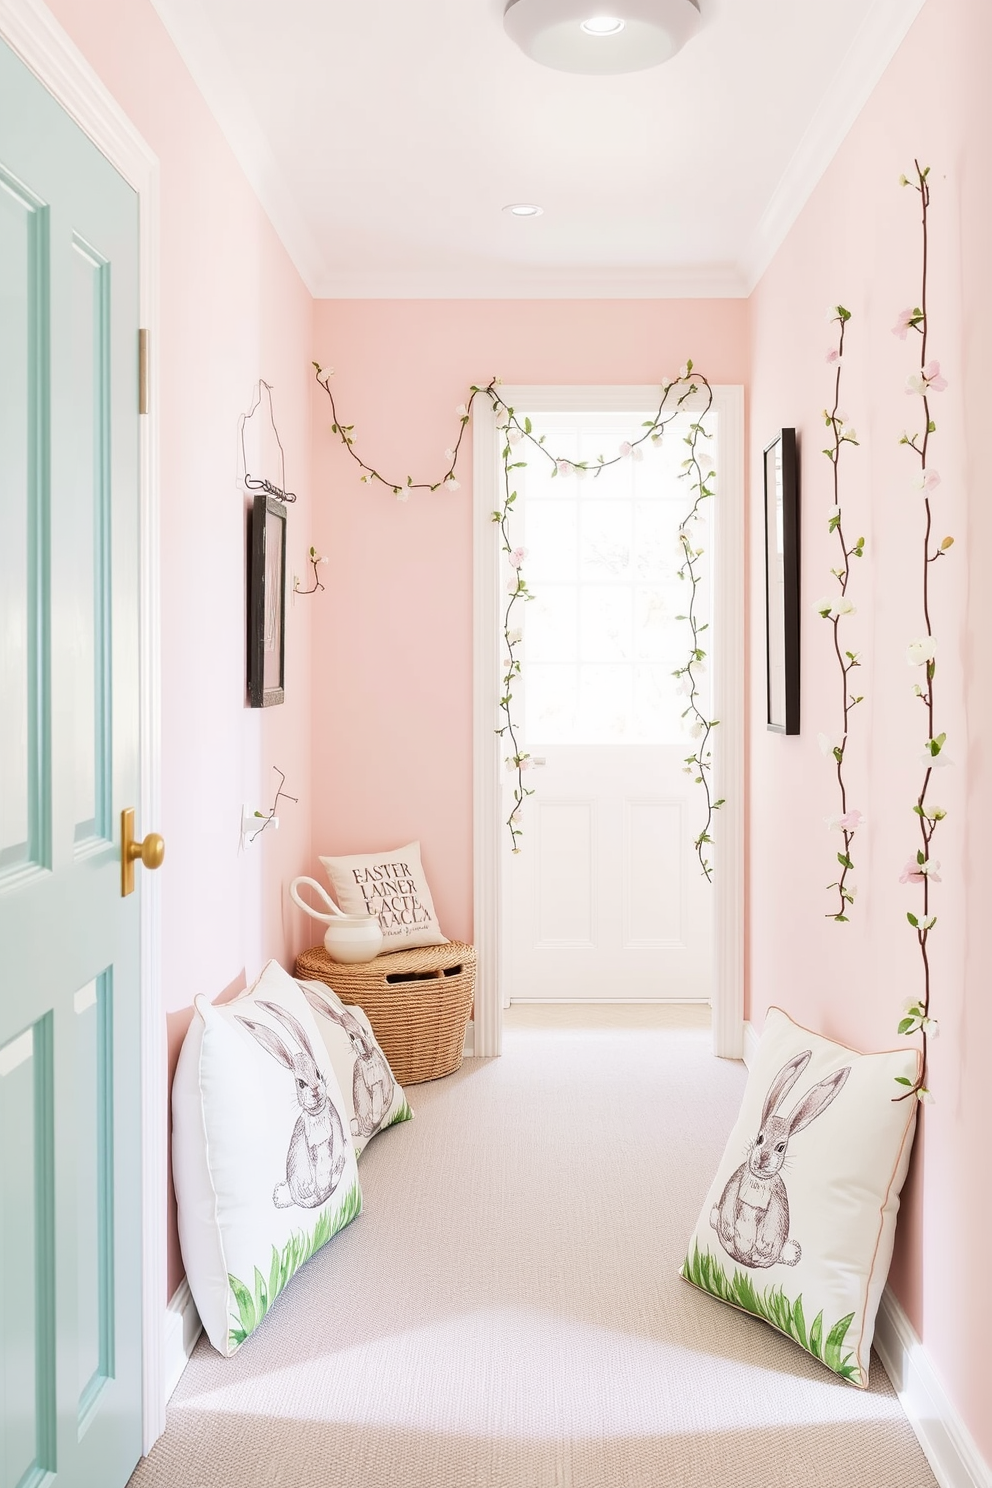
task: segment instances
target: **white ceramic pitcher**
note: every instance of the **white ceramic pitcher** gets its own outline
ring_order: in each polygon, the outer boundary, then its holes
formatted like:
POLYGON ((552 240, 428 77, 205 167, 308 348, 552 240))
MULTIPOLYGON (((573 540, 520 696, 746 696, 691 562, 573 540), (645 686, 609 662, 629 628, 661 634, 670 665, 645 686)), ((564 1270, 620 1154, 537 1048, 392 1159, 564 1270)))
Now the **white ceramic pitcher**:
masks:
POLYGON ((306 876, 300 876, 293 880, 289 889, 293 901, 311 917, 328 925, 324 937, 325 948, 330 958, 338 963, 358 963, 370 961, 380 953, 384 941, 377 917, 369 915, 345 915, 318 882, 306 876), (326 914, 311 907, 299 894, 297 886, 304 884, 315 890, 331 912, 326 914))

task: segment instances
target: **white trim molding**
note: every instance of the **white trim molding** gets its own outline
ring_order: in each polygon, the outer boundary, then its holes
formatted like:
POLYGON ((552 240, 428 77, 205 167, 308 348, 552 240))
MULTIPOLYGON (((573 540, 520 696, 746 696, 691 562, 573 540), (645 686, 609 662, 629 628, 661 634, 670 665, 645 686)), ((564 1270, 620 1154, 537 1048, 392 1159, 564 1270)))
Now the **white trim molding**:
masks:
POLYGON ((927 0, 872 0, 836 74, 772 194, 739 265, 745 295, 749 296, 777 253, 927 0))
POLYGON ((992 1470, 984 1460, 937 1374, 927 1351, 915 1333, 904 1310, 890 1288, 886 1287, 877 1317, 874 1344, 940 1488, 992 1488, 992 1470))
MULTIPOLYGON (((716 948, 713 1006, 714 1053, 739 1060, 743 1046, 743 900, 744 886, 743 811, 744 660, 743 653, 744 513, 744 400, 741 386, 714 386, 713 409, 719 416, 719 484, 710 523, 714 556, 712 633, 714 716, 721 720, 714 752, 714 791, 726 801, 716 817, 714 927, 716 948)), ((473 539, 474 563, 473 708, 474 743, 474 934, 477 956, 474 1053, 487 1058, 501 1053, 503 1008, 508 1000, 502 981, 503 861, 500 810, 500 752, 497 734, 501 641, 498 614, 500 547, 494 536, 493 511, 499 508, 499 440, 491 404, 480 396, 473 413, 473 539)), ((530 414, 553 410, 605 412, 659 407, 661 386, 519 386, 500 389, 505 402, 530 414)))
MULTIPOLYGON (((985 1462, 958 1411, 951 1402, 927 1352, 891 1288, 885 1286, 876 1321, 873 1343, 940 1488, 992 1488, 992 1470, 985 1462)), ((757 1049, 759 1036, 749 1020, 744 1026, 744 1061, 750 1069, 757 1049)))
MULTIPOLYGON (((140 529, 140 831, 156 830, 160 821, 160 657, 158 465, 159 165, 155 156, 96 73, 41 0, 0 0, 0 35, 139 195, 139 288, 141 325, 149 332, 150 407, 148 415, 140 419, 139 525, 140 529)), ((147 1452, 164 1429, 166 1400, 162 1372, 162 1299, 166 1293, 167 1179, 166 1157, 168 1141, 165 1024, 161 1001, 160 933, 160 886, 157 875, 143 876, 140 905, 142 1046, 142 1269, 143 1451, 147 1452)))
POLYGON ((202 1330, 202 1324, 185 1277, 171 1299, 166 1310, 162 1333, 162 1376, 166 1403, 171 1398, 188 1363, 202 1330))

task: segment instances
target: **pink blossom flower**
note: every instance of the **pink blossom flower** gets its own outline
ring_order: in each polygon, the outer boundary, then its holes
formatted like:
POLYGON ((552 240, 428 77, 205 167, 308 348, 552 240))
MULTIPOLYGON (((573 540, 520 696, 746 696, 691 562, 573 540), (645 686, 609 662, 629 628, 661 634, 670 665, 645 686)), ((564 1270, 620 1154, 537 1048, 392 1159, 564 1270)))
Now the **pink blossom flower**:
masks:
POLYGON ((562 477, 566 477, 572 474, 574 469, 573 463, 565 459, 558 459, 556 463, 557 467, 558 475, 562 477))
POLYGON ((631 455, 633 447, 629 441, 623 441, 619 447, 619 453, 621 457, 626 458, 631 455))
POLYGON ((523 547, 517 547, 510 552, 508 560, 510 565, 515 569, 519 569, 525 559, 526 551, 523 547))
POLYGON ((899 312, 895 326, 892 329, 892 334, 902 340, 906 339, 908 329, 912 326, 914 318, 914 312, 912 307, 908 307, 899 312))
POLYGON ((829 364, 842 362, 842 358, 837 348, 831 348, 825 355, 825 361, 829 364))
POLYGON ((846 832, 853 832, 865 824, 866 819, 859 810, 853 809, 838 817, 828 819, 828 825, 831 830, 838 830, 846 832))
POLYGON ((515 427, 508 429, 507 440, 511 447, 515 446, 520 443, 523 437, 522 431, 515 427))
POLYGON ((913 480, 913 485, 915 489, 928 494, 941 484, 941 478, 939 472, 934 469, 928 468, 922 470, 913 480))
POLYGON ((947 380, 940 374, 940 363, 936 360, 931 360, 922 371, 929 385, 930 391, 939 392, 946 390, 948 385, 947 380))

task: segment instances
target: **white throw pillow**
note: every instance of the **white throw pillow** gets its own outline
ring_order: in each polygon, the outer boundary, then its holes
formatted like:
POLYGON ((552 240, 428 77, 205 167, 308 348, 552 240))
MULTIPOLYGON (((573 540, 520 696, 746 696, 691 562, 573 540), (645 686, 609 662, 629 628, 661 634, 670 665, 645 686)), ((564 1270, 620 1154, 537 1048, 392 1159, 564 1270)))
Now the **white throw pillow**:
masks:
POLYGON ((338 1082, 308 1004, 293 978, 272 960, 251 989, 230 1004, 214 1005, 200 995, 181 1053, 173 1085, 173 1161, 181 1246, 191 1292, 210 1341, 222 1355, 231 1356, 262 1320, 278 1294, 301 1265, 360 1212, 362 1203, 355 1151, 338 1082))
POLYGON ((391 1126, 412 1118, 413 1114, 402 1088, 395 1080, 386 1057, 376 1039, 367 1015, 360 1007, 345 1005, 330 987, 320 981, 299 981, 299 985, 316 1016, 317 1025, 341 1089, 356 1153, 360 1155, 373 1136, 391 1126))
POLYGON ((907 1172, 917 1115, 917 1099, 894 1100, 904 1090, 896 1078, 915 1080, 920 1056, 914 1049, 862 1055, 796 1025, 782 1010, 773 1007, 768 1013, 738 1119, 692 1237, 681 1276, 721 1300, 762 1318, 850 1383, 866 1388, 875 1318, 891 1260, 900 1192, 907 1172))
POLYGON ((320 861, 328 875, 333 895, 340 909, 348 915, 369 914, 377 917, 383 934, 383 953, 424 946, 447 944, 447 939, 441 932, 421 862, 420 843, 416 841, 391 851, 335 857, 321 856, 320 861))

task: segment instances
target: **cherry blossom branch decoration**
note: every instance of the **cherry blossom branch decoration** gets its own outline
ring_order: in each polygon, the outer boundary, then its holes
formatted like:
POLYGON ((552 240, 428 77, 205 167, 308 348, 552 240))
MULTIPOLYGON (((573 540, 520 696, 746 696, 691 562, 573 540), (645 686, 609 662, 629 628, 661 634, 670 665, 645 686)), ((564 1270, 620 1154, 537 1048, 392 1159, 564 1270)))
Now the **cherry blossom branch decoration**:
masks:
POLYGON ((702 421, 713 405, 711 384, 687 362, 676 377, 663 384, 660 406, 638 437, 622 441, 615 457, 578 461, 555 455, 545 447, 545 435, 535 435, 531 418, 519 415, 499 394, 500 379, 494 377, 487 385, 471 385, 468 400, 454 411, 460 427, 453 446, 444 451, 445 471, 436 481, 414 481, 411 475, 395 481, 362 459, 355 448, 354 426, 341 422, 330 382, 334 371, 313 363, 316 380, 329 399, 332 417, 331 429, 360 469, 363 484, 381 486, 403 502, 415 491, 460 490, 456 472, 466 430, 477 398, 488 398, 502 437, 502 503, 492 514, 510 570, 506 585, 507 602, 503 613, 504 667, 499 705, 504 721, 495 732, 510 745, 505 764, 515 776, 512 807, 506 821, 513 853, 520 853, 523 801, 535 792, 524 783, 532 759, 521 743, 513 711, 514 687, 522 673, 523 628, 518 622, 518 607, 533 599, 523 572, 526 550, 514 544, 510 526, 518 493, 514 486, 514 472, 527 466, 529 460, 514 457, 522 453, 551 465, 551 478, 598 478, 602 471, 628 459, 640 462, 645 448, 659 444, 667 428, 683 411, 684 405, 702 390, 706 400, 702 414, 690 426, 685 439, 690 454, 682 463, 682 477, 688 479, 693 502, 678 534, 683 557, 678 576, 690 586, 689 613, 677 618, 689 624, 691 643, 687 664, 673 673, 688 702, 683 714, 697 743, 693 753, 685 759, 685 770, 703 790, 706 814, 702 830, 693 843, 704 875, 712 881, 712 868, 704 853, 711 840, 713 814, 725 802, 713 799, 710 779, 711 765, 710 736, 718 721, 707 718, 700 708, 697 679, 706 655, 699 639, 707 627, 697 613, 698 564, 704 550, 695 545, 701 504, 715 493, 714 463, 705 444, 708 437, 702 421))
POLYGON ((864 556, 865 540, 862 535, 849 547, 844 533, 841 500, 841 469, 844 446, 858 444, 855 430, 840 407, 845 340, 851 313, 841 304, 828 310, 828 322, 839 327, 838 344, 827 352, 826 361, 835 367, 833 406, 823 414, 831 442, 822 452, 831 461, 833 505, 828 520, 828 534, 836 533, 840 549, 839 565, 830 570, 839 591, 819 601, 816 607, 821 617, 829 622, 832 632, 832 644, 839 675, 841 694, 841 730, 837 738, 819 734, 820 750, 834 760, 840 811, 826 822, 830 830, 839 830, 843 836, 843 850, 836 854, 841 870, 840 878, 827 886, 828 891, 837 891, 837 905, 826 917, 842 923, 849 920, 849 908, 853 906, 855 889, 847 877, 853 870, 852 846, 857 829, 865 822, 860 810, 849 808, 845 772, 845 760, 849 737, 851 711, 865 699, 851 690, 850 674, 860 663, 860 653, 846 648, 842 643, 841 628, 844 621, 856 612, 848 593, 852 570, 851 559, 864 556))
MULTIPOLYGON (((704 551, 698 544, 698 524, 702 521, 702 504, 714 496, 716 474, 711 453, 705 442, 710 438, 703 422, 713 405, 712 390, 707 380, 700 376, 699 382, 705 389, 706 402, 703 411, 690 426, 684 440, 690 452, 683 464, 681 477, 689 483, 691 508, 680 525, 678 536, 684 558, 677 575, 689 588, 688 612, 675 618, 688 622, 691 638, 688 662, 674 673, 688 702, 682 715, 696 744, 694 752, 685 758, 683 769, 702 788, 705 802, 705 820, 694 847, 703 875, 712 883, 712 866, 705 851, 712 843, 711 833, 714 814, 725 802, 714 798, 711 785, 712 754, 709 737, 719 721, 710 718, 700 709, 697 675, 704 670, 706 653, 699 640, 709 626, 697 614, 697 591, 701 581, 698 566, 704 551)), ((679 374, 689 379, 694 375, 691 360, 679 374)))
POLYGON ((930 169, 914 161, 915 180, 902 175, 900 185, 913 187, 920 197, 922 237, 921 304, 901 311, 892 333, 904 341, 910 331, 921 336, 920 369, 909 374, 905 391, 921 400, 923 432, 903 433, 899 443, 912 450, 919 468, 912 485, 923 496, 924 520, 920 554, 923 633, 906 648, 909 665, 924 669, 924 682, 914 684, 914 693, 926 711, 927 737, 920 760, 924 771, 921 785, 913 810, 918 819, 920 842, 915 857, 906 864, 899 881, 922 888, 922 914, 907 912, 907 920, 914 932, 920 952, 923 981, 922 995, 908 999, 898 1030, 902 1035, 922 1034, 922 1060, 916 1081, 899 1076, 898 1083, 907 1087, 897 1100, 913 1097, 927 1104, 933 1100, 927 1084, 929 1039, 935 1037, 939 1027, 931 1015, 932 988, 929 941, 938 919, 932 912, 932 885, 940 882, 939 861, 932 856, 932 846, 938 827, 948 813, 930 802, 929 794, 933 771, 950 763, 945 753, 946 732, 936 732, 936 651, 931 620, 931 566, 946 555, 955 540, 946 535, 934 547, 931 496, 942 480, 931 462, 931 441, 938 428, 931 412, 931 397, 944 391, 948 385, 937 360, 928 360, 929 342, 928 304, 930 169))

